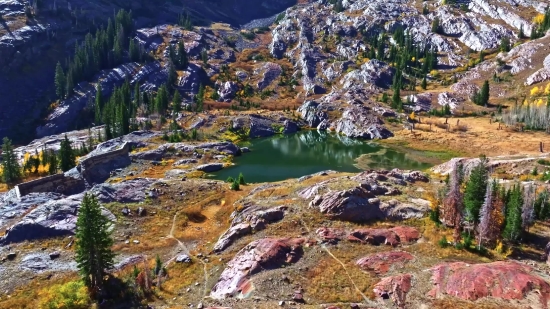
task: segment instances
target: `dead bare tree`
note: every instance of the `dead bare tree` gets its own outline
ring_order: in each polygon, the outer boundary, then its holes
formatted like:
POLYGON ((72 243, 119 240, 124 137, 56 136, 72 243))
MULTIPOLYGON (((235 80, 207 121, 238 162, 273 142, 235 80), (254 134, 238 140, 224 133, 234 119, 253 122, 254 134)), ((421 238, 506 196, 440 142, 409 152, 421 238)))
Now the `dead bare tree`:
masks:
POLYGON ((463 205, 463 198, 461 190, 460 192, 461 179, 460 175, 461 173, 460 169, 462 168, 460 164, 455 164, 451 172, 449 184, 449 190, 447 195, 443 202, 443 209, 442 222, 446 225, 450 227, 454 227, 454 232, 453 236, 455 244, 459 242, 461 238, 460 232, 460 228, 462 219, 463 205))

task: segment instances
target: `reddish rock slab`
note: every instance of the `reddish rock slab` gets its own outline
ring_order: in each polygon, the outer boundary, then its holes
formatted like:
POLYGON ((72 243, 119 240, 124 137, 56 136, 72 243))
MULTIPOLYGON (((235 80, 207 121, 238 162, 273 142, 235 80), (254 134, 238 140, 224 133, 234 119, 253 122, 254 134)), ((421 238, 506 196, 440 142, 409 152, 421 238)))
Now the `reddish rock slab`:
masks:
POLYGON ((378 274, 384 274, 388 272, 391 267, 402 267, 408 262, 414 260, 414 256, 406 252, 398 251, 392 251, 388 252, 379 253, 367 256, 360 259, 355 263, 364 270, 373 271, 378 274))
POLYGON ((302 238, 266 238, 254 241, 238 252, 232 260, 228 263, 226 268, 222 273, 218 281, 211 291, 211 297, 215 299, 221 299, 238 294, 248 294, 253 287, 248 279, 251 276, 263 270, 275 269, 286 263, 294 263, 299 259, 302 253, 302 246, 306 240, 302 238))
POLYGON ((412 277, 409 273, 395 276, 383 278, 380 282, 375 285, 373 290, 376 296, 383 299, 392 299, 396 306, 400 308, 404 308, 406 301, 406 294, 410 291, 412 282, 412 277))
POLYGON ((468 264, 460 262, 439 265, 431 269, 432 273, 432 280, 435 286, 428 294, 433 297, 445 294, 457 297, 466 300, 474 301, 481 298, 488 297, 499 298, 507 300, 522 300, 531 292, 535 292, 540 302, 540 307, 546 308, 550 299, 550 284, 532 273, 533 269, 529 266, 515 262, 497 262, 482 264, 468 264))
POLYGON ((320 228, 316 231, 318 236, 324 241, 331 243, 335 243, 341 240, 346 240, 354 242, 368 243, 374 245, 379 245, 384 244, 394 246, 406 243, 411 243, 418 240, 420 237, 420 233, 416 228, 402 226, 391 228, 383 228, 377 229, 373 228, 363 229, 358 229, 348 232, 344 229, 328 228, 320 228))

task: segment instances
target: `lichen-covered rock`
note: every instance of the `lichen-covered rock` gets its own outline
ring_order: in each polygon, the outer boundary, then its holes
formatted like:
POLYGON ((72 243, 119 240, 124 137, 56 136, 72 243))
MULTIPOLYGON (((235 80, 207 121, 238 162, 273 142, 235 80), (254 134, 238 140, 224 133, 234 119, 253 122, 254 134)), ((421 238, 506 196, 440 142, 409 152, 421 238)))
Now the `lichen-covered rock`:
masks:
POLYGON ((326 112, 319 109, 319 103, 312 101, 307 101, 296 110, 304 121, 305 120, 309 127, 315 128, 323 121, 328 119, 328 116, 326 112))
POLYGON ((250 233, 265 229, 266 225, 283 219, 285 214, 286 206, 281 206, 269 209, 262 209, 254 206, 250 206, 239 212, 232 213, 233 220, 230 228, 223 234, 215 245, 213 251, 218 252, 223 251, 239 238, 250 233))
POLYGON ((372 271, 378 274, 384 274, 388 272, 391 268, 401 267, 410 261, 414 260, 414 256, 409 253, 401 251, 389 251, 370 255, 359 259, 356 263, 361 269, 365 270, 372 271))
POLYGON ((406 301, 406 296, 411 289, 412 285, 412 276, 409 274, 403 274, 390 277, 383 278, 380 282, 377 283, 373 289, 373 291, 378 298, 383 299, 391 299, 398 308, 404 308, 406 301))
POLYGON ((262 91, 269 86, 275 81, 277 80, 282 73, 282 69, 281 66, 275 63, 267 62, 260 67, 255 70, 254 75, 261 76, 261 78, 257 85, 258 90, 262 91))
POLYGON ((381 219, 384 215, 376 204, 370 204, 369 199, 375 196, 375 195, 361 187, 357 187, 349 190, 329 192, 322 196, 317 196, 312 200, 311 205, 316 207, 324 214, 330 218, 344 221, 363 222, 376 219, 381 219))
POLYGON ((197 166, 196 169, 196 170, 205 172, 206 173, 210 173, 218 171, 224 168, 224 167, 223 163, 208 163, 210 164, 205 164, 197 166))
MULTIPOLYGON (((83 194, 79 194, 60 199, 46 202, 36 207, 15 224, 7 229, 6 234, 0 239, 0 243, 6 244, 14 242, 31 241, 42 238, 70 235, 74 234, 76 226, 76 222, 78 214, 78 210, 82 201, 83 194)), ((103 208, 101 213, 110 220, 114 221, 115 217, 111 212, 103 208)))
POLYGON ((277 268, 286 263, 294 263, 302 256, 302 245, 307 241, 302 238, 283 238, 279 239, 273 238, 264 238, 251 243, 238 252, 234 258, 227 264, 218 281, 212 289, 210 296, 215 299, 223 299, 229 297, 238 296, 239 293, 246 294, 245 288, 249 283, 249 277, 261 271, 277 268))
POLYGON ((544 280, 533 273, 534 271, 530 266, 516 262, 504 262, 500 261, 496 262, 483 264, 469 264, 460 262, 441 264, 429 270, 432 272, 432 281, 435 286, 429 293, 430 296, 435 297, 446 295, 472 301, 487 297, 509 300, 523 300, 530 294, 535 295, 530 300, 534 306, 541 308, 547 307, 550 300, 550 285, 544 280))
POLYGON ((320 238, 322 240, 331 243, 335 243, 339 241, 344 240, 355 242, 366 243, 374 245, 379 245, 383 244, 393 246, 415 242, 420 238, 420 233, 416 228, 402 226, 391 228, 386 228, 358 229, 349 231, 344 229, 334 228, 328 228, 324 227, 317 230, 316 233, 320 238))
POLYGON ((336 121, 336 132, 340 133, 346 136, 354 138, 362 138, 371 140, 374 139, 385 139, 393 136, 393 133, 391 132, 383 126, 383 122, 377 117, 377 115, 367 108, 363 106, 358 106, 354 105, 347 108, 340 119, 336 121))

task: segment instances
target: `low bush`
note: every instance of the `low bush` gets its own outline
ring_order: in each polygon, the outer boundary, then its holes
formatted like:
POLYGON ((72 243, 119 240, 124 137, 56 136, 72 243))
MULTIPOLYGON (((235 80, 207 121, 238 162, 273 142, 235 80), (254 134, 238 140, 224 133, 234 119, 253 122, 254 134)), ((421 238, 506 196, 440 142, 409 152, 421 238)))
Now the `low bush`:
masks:
POLYGON ((85 309, 90 307, 91 303, 87 288, 82 281, 71 281, 64 284, 59 284, 46 288, 39 292, 39 308, 48 309, 85 309))

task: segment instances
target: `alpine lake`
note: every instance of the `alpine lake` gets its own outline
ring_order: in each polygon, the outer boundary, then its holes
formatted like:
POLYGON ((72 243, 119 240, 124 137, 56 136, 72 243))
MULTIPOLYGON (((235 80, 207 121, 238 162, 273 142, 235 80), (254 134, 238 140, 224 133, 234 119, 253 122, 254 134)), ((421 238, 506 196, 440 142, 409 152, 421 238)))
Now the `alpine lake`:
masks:
POLYGON ((239 147, 248 147, 251 151, 234 158, 233 165, 211 175, 213 179, 225 180, 230 176, 234 178, 238 177, 239 173, 243 174, 247 182, 257 183, 262 182, 274 182, 303 176, 327 170, 333 170, 341 172, 358 172, 371 169, 384 169, 425 170, 443 161, 437 157, 406 149, 399 149, 387 147, 375 141, 370 141, 355 139, 332 133, 313 130, 306 130, 290 135, 277 135, 272 137, 253 139, 238 143, 239 147))

